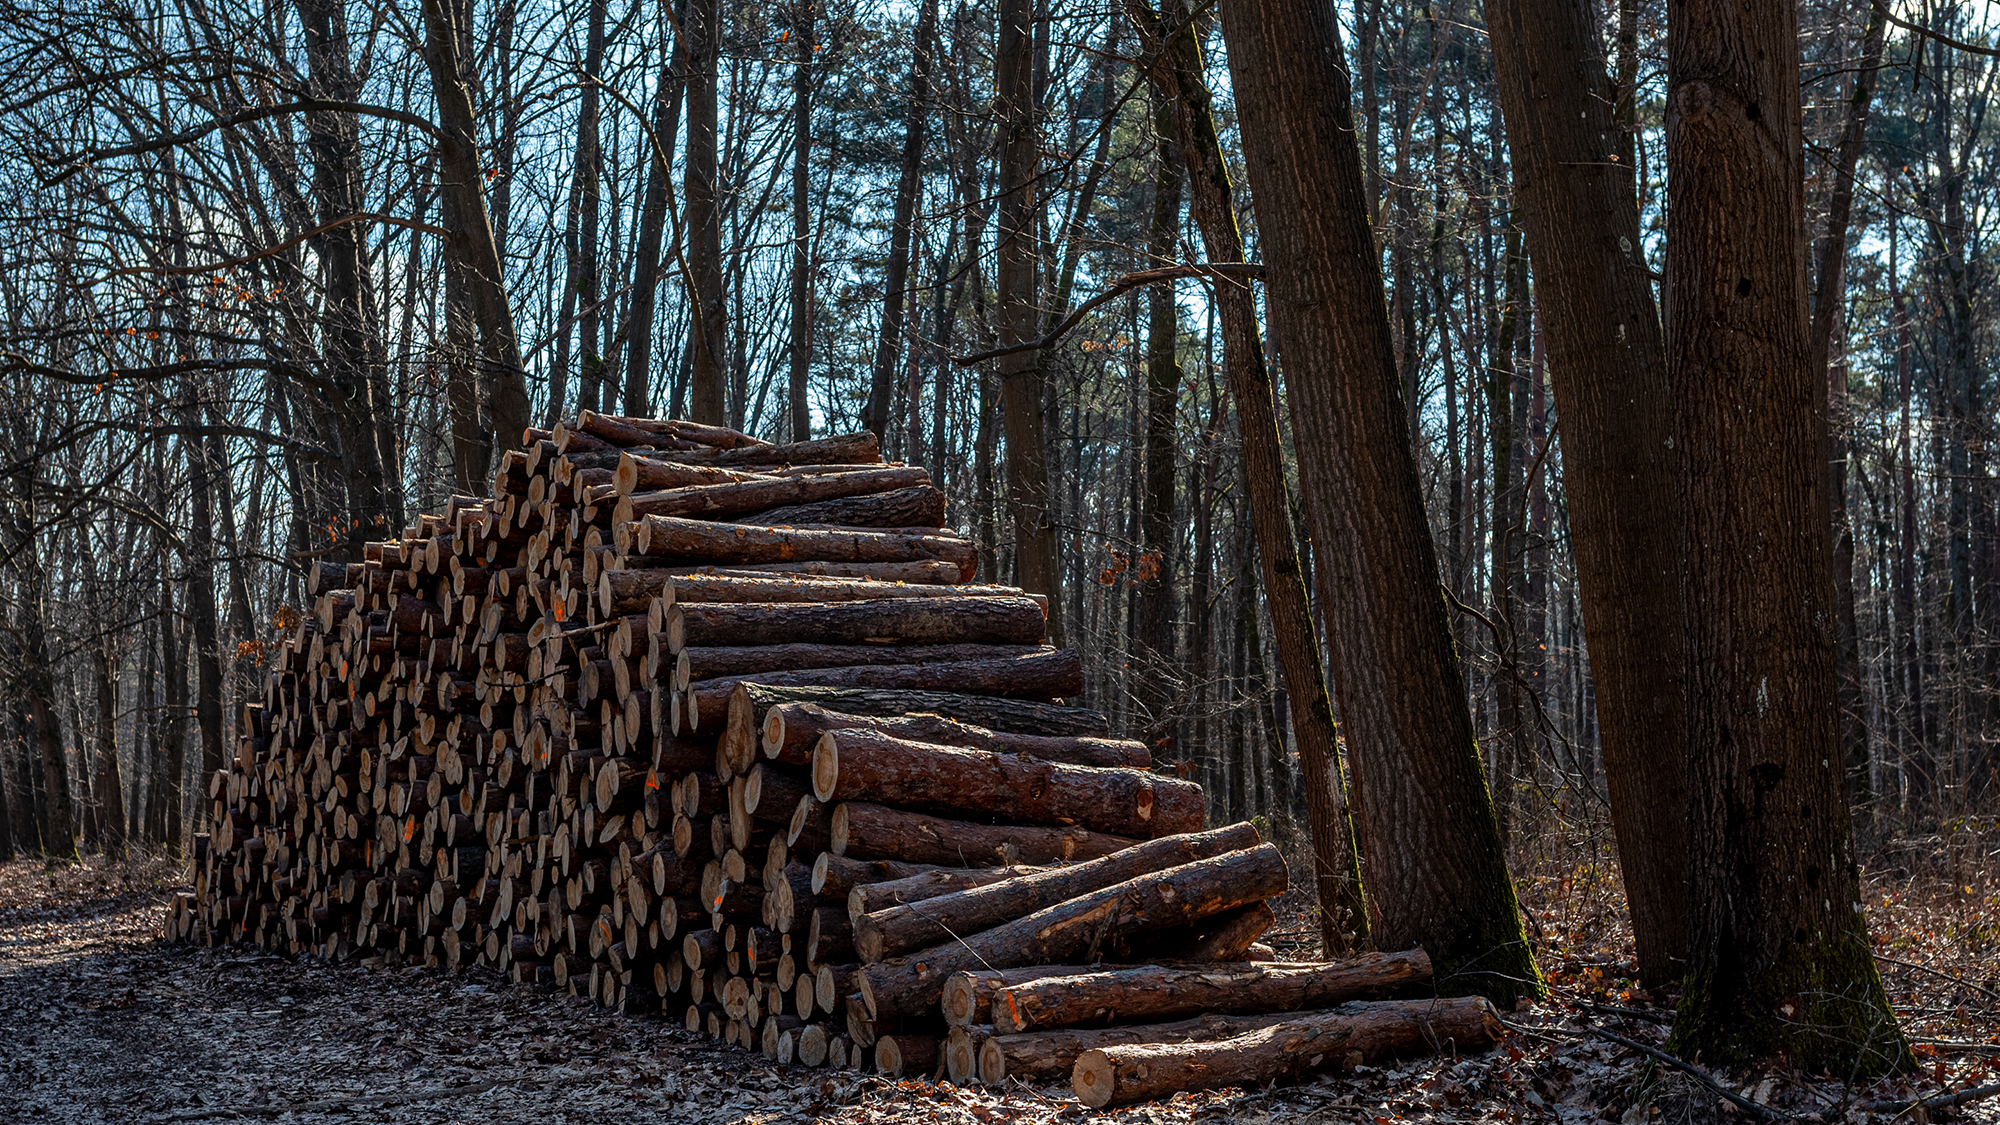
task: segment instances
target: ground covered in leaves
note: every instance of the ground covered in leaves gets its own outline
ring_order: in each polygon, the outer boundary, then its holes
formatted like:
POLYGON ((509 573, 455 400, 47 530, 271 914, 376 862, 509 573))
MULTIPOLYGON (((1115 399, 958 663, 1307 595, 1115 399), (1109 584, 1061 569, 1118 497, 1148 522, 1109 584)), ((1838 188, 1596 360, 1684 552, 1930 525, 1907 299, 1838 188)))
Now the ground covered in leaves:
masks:
MULTIPOLYGON (((505 987, 489 976, 290 960, 247 949, 212 950, 167 946, 156 938, 167 894, 182 881, 178 867, 157 861, 49 869, 30 860, 0 865, 0 1123, 221 1121, 438 1123, 847 1122, 976 1125, 1115 1117, 1127 1122, 1488 1121, 1648 1125, 1716 1107, 1717 1092, 1649 1060, 1639 1048, 1664 1042, 1671 997, 1641 993, 1632 984, 1616 889, 1605 863, 1572 852, 1523 883, 1523 898, 1556 995, 1536 1009, 1508 1014, 1515 1031, 1498 1049, 1477 1056, 1412 1060, 1282 1088, 1197 1094, 1102 1115, 1085 1109, 1062 1088, 989 1089, 775 1065, 742 1051, 721 1050, 658 1019, 622 1019, 548 990, 505 987)), ((1951 1110, 1865 1111, 1862 1104, 2000 1083, 2000 890, 1989 862, 1952 863, 1948 846, 1918 858, 1888 853, 1871 877, 1871 917, 1889 987, 1927 1069, 1912 1080, 1857 1089, 1805 1074, 1726 1075, 1722 1083, 1745 1104, 1724 1111, 1743 1120, 2000 1119, 2000 1098, 1951 1110)), ((1315 952, 1302 912, 1274 935, 1282 953, 1303 958, 1315 952)))

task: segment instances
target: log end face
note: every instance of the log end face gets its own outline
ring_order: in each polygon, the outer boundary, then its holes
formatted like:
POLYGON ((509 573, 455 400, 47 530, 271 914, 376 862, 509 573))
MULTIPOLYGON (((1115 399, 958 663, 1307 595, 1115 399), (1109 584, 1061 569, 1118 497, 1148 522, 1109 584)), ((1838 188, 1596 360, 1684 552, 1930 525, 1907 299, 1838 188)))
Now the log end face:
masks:
POLYGON ((1115 1064, 1102 1049, 1093 1049, 1081 1053, 1072 1071, 1072 1090, 1083 1104, 1094 1109, 1104 1108, 1111 1103, 1115 1087, 1115 1064))

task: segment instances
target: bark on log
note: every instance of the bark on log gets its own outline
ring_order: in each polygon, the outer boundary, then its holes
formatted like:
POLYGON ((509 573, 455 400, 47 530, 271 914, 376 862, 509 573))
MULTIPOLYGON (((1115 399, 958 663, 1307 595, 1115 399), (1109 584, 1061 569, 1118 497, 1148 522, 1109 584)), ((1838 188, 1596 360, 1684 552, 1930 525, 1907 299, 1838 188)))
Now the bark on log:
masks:
POLYGON ((939 527, 945 524, 947 504, 945 492, 928 483, 865 495, 856 495, 766 509, 741 518, 738 522, 752 523, 768 526, 801 525, 824 525, 862 527, 939 527))
POLYGON ((979 1079, 987 1085, 998 1086, 1009 1082, 1052 1083, 1072 1074, 1079 1058, 1087 1051, 1115 1045, 1161 1042, 1207 1042, 1229 1039, 1280 1024, 1294 1017, 1287 1015, 1236 1016, 1208 1015, 1171 1023, 1095 1029, 1066 1029, 1010 1035, 993 1035, 982 1044, 979 1063, 979 1079))
POLYGON ((700 450, 674 453, 675 459, 689 464, 731 467, 807 464, 824 465, 847 464, 863 465, 881 463, 879 439, 871 432, 863 431, 805 441, 722 450, 700 450))
POLYGON ((900 880, 951 869, 939 865, 915 863, 886 859, 868 860, 838 856, 830 852, 822 852, 814 862, 811 889, 816 896, 835 899, 846 897, 858 886, 900 880))
POLYGON ((1263 1014, 1323 1008, 1354 1000, 1385 998, 1431 981, 1430 959, 1421 949, 1394 953, 1369 953, 1337 962, 1309 964, 1238 963, 1196 967, 1148 965, 1050 977, 1005 986, 992 994, 992 1021, 999 1035, 1094 1024, 1163 1022, 1200 1013, 1263 1014))
POLYGON ((899 535, 891 532, 845 531, 798 527, 780 528, 720 523, 663 516, 651 516, 618 527, 619 544, 623 553, 733 563, 769 563, 807 561, 889 563, 936 560, 954 563, 960 568, 960 580, 969 582, 977 572, 977 548, 968 540, 938 534, 899 535))
POLYGON ((1245 960, 1247 952, 1277 921, 1275 913, 1268 904, 1259 902, 1235 911, 1219 926, 1204 934, 1189 952, 1189 959, 1206 962, 1232 962, 1245 960))
MULTIPOLYGON (((945 586, 958 585, 967 581, 959 564, 935 558, 890 562, 850 562, 823 560, 693 567, 669 562, 664 563, 675 575, 731 575, 752 577, 777 574, 796 574, 820 577, 945 586)), ((641 564, 628 561, 628 566, 641 564)))
POLYGON ((1098 1047, 1083 1053, 1075 1064, 1071 1082, 1078 1097, 1093 1109, 1151 1100, 1179 1092, 1289 1080, 1313 1072, 1364 1064, 1383 1058, 1490 1044, 1503 1032, 1498 1015, 1483 996, 1433 1000, 1358 1003, 1296 1019, 1222 1041, 1199 1043, 1157 1041, 1098 1047))
POLYGON ((761 730, 771 708, 783 703, 813 704, 834 712, 878 718, 928 714, 980 725, 995 732, 1062 737, 1101 736, 1109 732, 1109 722, 1102 713, 1091 709, 1007 700, 994 697, 925 691, 749 686, 755 721, 761 730))
POLYGON ((674 590, 661 610, 661 619, 674 604, 723 602, 732 603, 845 602, 895 598, 993 596, 1034 597, 1015 587, 996 585, 931 584, 798 574, 788 576, 769 572, 733 571, 713 573, 681 574, 676 568, 663 571, 674 590))
POLYGON ((856 498, 930 485, 929 471, 921 468, 889 467, 775 477, 724 483, 701 484, 624 495, 616 505, 612 521, 620 525, 647 516, 656 515, 711 520, 729 519, 768 509, 795 506, 845 498, 856 498))
POLYGON ((621 451, 616 460, 613 472, 613 485, 620 496, 693 486, 746 482, 772 479, 762 474, 709 466, 696 466, 628 451, 621 451))
POLYGON ((874 643, 1040 645, 1046 633, 1046 616, 1041 605, 1026 596, 950 596, 930 598, 888 598, 864 601, 677 603, 667 614, 664 631, 675 654, 688 647, 804 643, 852 645, 874 643))
POLYGON ((992 998, 999 992, 1009 987, 1051 977, 1072 977, 1090 969, 1073 965, 1035 965, 999 970, 981 968, 955 973, 946 979, 940 1002, 941 1011, 949 1026, 986 1025, 990 1031, 992 998))
POLYGON ((1073 960, 1133 932, 1183 924, 1283 892, 1289 882, 1283 858, 1273 845, 1265 844, 1142 876, 1059 903, 987 931, 896 960, 867 966, 860 975, 860 991, 866 1005, 876 1017, 919 1013, 940 1001, 945 978, 979 964, 994 969, 1073 960))
POLYGON ((941 1042, 937 1036, 916 1034, 885 1035, 876 1042, 874 1057, 876 1068, 879 1072, 892 1076, 928 1076, 936 1071, 940 1062, 941 1042))
MULTIPOLYGON (((683 649, 677 660, 674 683, 680 687, 710 679, 751 677, 755 675, 799 670, 877 665, 906 665, 955 663, 969 661, 1007 660, 1050 655, 1062 650, 1040 645, 1000 645, 972 644, 906 645, 784 643, 768 645, 721 646, 692 646, 683 649)), ((1081 688, 1055 694, 1073 694, 1081 688)))
POLYGON ((1049 869, 924 900, 920 905, 895 905, 855 916, 856 946, 865 961, 875 962, 914 949, 923 949, 968 934, 977 933, 1027 915, 1047 903, 1070 900, 1148 874, 1257 847, 1261 841, 1256 827, 1246 822, 1204 832, 1157 839, 1085 863, 1049 869))
POLYGON ((945 810, 975 810, 1026 823, 1080 826, 1096 832, 1145 839, 1200 831, 1206 804, 1198 784, 1141 770, 1086 767, 905 740, 868 730, 836 730, 823 735, 814 751, 811 772, 814 795, 826 803, 853 800, 945 810))
POLYGON ((1098 858, 1135 845, 1137 840, 1074 828, 978 824, 861 802, 847 802, 833 807, 831 852, 857 858, 893 858, 944 865, 1002 866, 1022 863, 1041 864, 1098 858))
POLYGON ((1045 870, 1035 865, 972 869, 942 868, 903 878, 856 886, 848 893, 846 901, 850 916, 858 917, 896 905, 920 902, 972 888, 985 886, 1045 870))
MULTIPOLYGON (((727 709, 738 686, 750 682, 769 688, 820 687, 844 690, 878 690, 928 692, 948 688, 958 693, 1035 702, 1067 697, 1081 691, 1082 664, 1075 650, 1053 650, 1028 656, 931 664, 874 664, 760 673, 740 677, 697 681, 688 685, 683 706, 691 722, 727 709)), ((732 733, 729 740, 734 768, 745 768, 761 742, 755 726, 743 728, 740 740, 732 733)))
POLYGON ((1142 742, 1097 737, 1003 733, 934 714, 864 715, 829 709, 817 704, 800 702, 775 705, 763 714, 761 741, 765 757, 793 764, 808 764, 821 735, 837 729, 868 729, 913 741, 991 751, 1085 766, 1151 768, 1151 754, 1142 742))

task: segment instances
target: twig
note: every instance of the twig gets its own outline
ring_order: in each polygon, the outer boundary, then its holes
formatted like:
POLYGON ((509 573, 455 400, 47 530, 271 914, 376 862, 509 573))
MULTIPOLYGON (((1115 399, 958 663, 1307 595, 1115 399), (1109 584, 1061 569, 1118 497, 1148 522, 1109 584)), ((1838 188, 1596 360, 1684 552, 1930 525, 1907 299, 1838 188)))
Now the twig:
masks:
POLYGON ((1056 327, 1039 339, 972 354, 950 357, 953 364, 961 367, 1021 352, 1043 350, 1053 345, 1095 308, 1130 290, 1159 282, 1194 277, 1263 278, 1265 270, 1260 263, 1195 263, 1169 266, 1122 275, 1106 289, 1077 307, 1056 327))
POLYGON ((311 1102, 264 1106, 223 1105, 182 1112, 171 1116, 170 1120, 190 1120, 227 1114, 242 1115, 277 1116, 293 1112, 306 1113, 326 1112, 344 1107, 380 1107, 484 1092, 500 1085, 499 1079, 482 1083, 459 1086, 440 1087, 388 1095, 339 1097, 311 1102))
POLYGON ((1581 1001, 1578 1006, 1604 1015, 1641 1020, 1657 1024, 1672 1024, 1672 1013, 1659 1011, 1616 1006, 1587 1001, 1581 1001))
POLYGON ((1877 960, 1932 974, 1983 994, 1996 1000, 2000 1000, 2000 992, 1963 979, 1932 967, 1886 956, 1878 953, 1874 955, 1877 960))
POLYGON ((2000 1084, 1990 1084, 1948 1094, 1940 1094, 1918 1099, 1882 1099, 1861 1103, 1860 1108, 1866 1111, 1900 1113, 1917 1108, 1932 1109, 1953 1107, 1995 1096, 2000 1096, 2000 1084))
MULTIPOLYGON (((1775 1120, 1779 1117, 1768 1108, 1732 1091, 1692 1064, 1648 1044, 1590 1025, 1587 1032, 1637 1051, 1656 1061, 1689 1075, 1718 1095, 1744 1111, 1764 1120, 1775 1120)), ((1579 1034, 1562 1028, 1550 1028, 1546 1030, 1564 1034, 1579 1034)), ((1503 1024, 1517 1030, 1522 1030, 1503 1020, 1503 1024)))

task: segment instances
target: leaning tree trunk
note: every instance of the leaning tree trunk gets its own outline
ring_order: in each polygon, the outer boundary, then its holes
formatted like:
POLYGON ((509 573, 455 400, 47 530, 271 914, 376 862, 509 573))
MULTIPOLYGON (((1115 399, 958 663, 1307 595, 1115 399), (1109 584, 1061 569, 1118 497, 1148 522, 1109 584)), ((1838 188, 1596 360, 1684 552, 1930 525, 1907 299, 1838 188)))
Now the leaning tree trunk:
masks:
POLYGON ((1267 259, 1270 320, 1286 373, 1305 496, 1331 639, 1332 664, 1352 762, 1374 941, 1382 948, 1425 947, 1445 990, 1482 992, 1504 1003, 1542 990, 1502 851, 1499 830, 1476 747, 1420 488, 1367 207, 1344 60, 1332 5, 1278 0, 1224 0, 1222 12, 1247 161, 1267 259))
MULTIPOLYGON (((1305 779, 1323 943, 1329 955, 1345 951, 1366 938, 1369 928, 1332 711, 1290 515, 1274 386, 1259 335, 1254 299, 1244 280, 1217 278, 1216 302, 1224 340, 1224 373, 1237 416, 1261 581, 1267 598, 1305 779)), ((1245 260, 1236 223, 1233 190, 1216 129, 1199 44, 1191 28, 1171 26, 1140 0, 1128 0, 1128 9, 1156 63, 1149 74, 1161 96, 1172 101, 1181 159, 1189 173, 1193 214, 1211 262, 1233 263, 1245 260)), ((1187 17, 1176 11, 1171 18, 1176 26, 1187 17)), ((1242 624, 1254 633, 1254 620, 1242 624)))
POLYGON ((1690 967, 1670 1050, 1720 1066, 1784 1055, 1797 1068, 1865 1076, 1898 1069, 1910 1059, 1870 951, 1853 848, 1838 725, 1834 589, 1823 462, 1826 428, 1808 350, 1797 13, 1793 0, 1669 0, 1668 151, 1671 182, 1668 355, 1680 465, 1682 578, 1689 774, 1690 967))
POLYGON ((1680 621, 1659 609, 1678 599, 1678 547, 1671 445, 1672 418, 1662 335, 1642 246, 1631 166, 1599 159, 1605 138, 1615 129, 1616 91, 1604 68, 1588 11, 1564 0, 1501 0, 1488 9, 1496 75, 1510 140, 1516 201, 1534 262, 1552 382, 1564 419, 1564 467, 1605 770, 1642 981, 1651 987, 1678 979, 1684 968, 1687 931, 1685 762, 1671 748, 1685 743, 1680 621), (1557 105, 1577 107, 1577 113, 1549 113, 1557 105))

